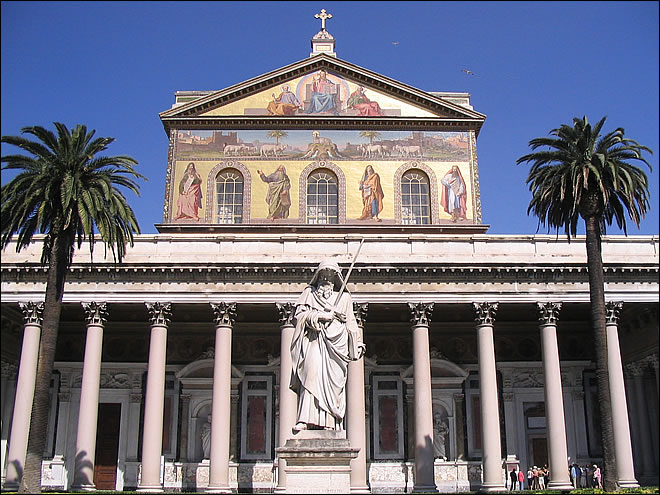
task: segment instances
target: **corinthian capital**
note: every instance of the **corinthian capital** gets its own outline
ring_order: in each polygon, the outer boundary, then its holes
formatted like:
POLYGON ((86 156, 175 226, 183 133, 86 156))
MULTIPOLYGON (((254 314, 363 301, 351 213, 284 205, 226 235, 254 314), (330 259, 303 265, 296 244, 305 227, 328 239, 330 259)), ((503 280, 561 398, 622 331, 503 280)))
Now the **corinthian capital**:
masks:
POLYGON ((623 306, 623 302, 618 301, 618 302, 611 301, 606 303, 606 320, 607 324, 617 325, 619 320, 620 313, 623 306))
POLYGON ((232 303, 221 302, 219 303, 210 303, 211 306, 214 313, 214 321, 217 326, 226 326, 233 327, 236 318, 237 310, 237 303, 232 303))
POLYGON ((495 320, 495 315, 498 309, 499 303, 483 302, 481 303, 473 302, 473 308, 475 312, 475 320, 478 324, 483 325, 493 325, 495 320))
POLYGON ((152 325, 168 326, 171 316, 171 303, 164 303, 156 302, 154 303, 145 303, 146 307, 149 312, 152 325))
POLYGON ((107 304, 105 303, 92 302, 88 303, 81 303, 81 304, 85 312, 88 325, 100 325, 102 326, 106 323, 108 315, 107 310, 107 304))
POLYGON ((363 328, 365 323, 368 310, 368 303, 361 303, 353 302, 353 309, 358 326, 363 328))
POLYGON ((411 317, 411 323, 416 326, 420 326, 423 325, 427 326, 430 324, 432 312, 434 307, 434 303, 408 303, 409 308, 411 317))
POLYGON ((23 313, 24 317, 24 321, 25 325, 30 324, 42 325, 43 319, 44 302, 33 302, 31 301, 26 303, 19 303, 20 308, 23 313))
POLYGON ((541 324, 548 325, 556 325, 558 320, 559 314, 563 303, 557 302, 537 302, 538 319, 541 324))
POLYGON ((279 313, 279 320, 280 326, 289 326, 293 325, 293 320, 295 309, 295 304, 291 303, 285 303, 281 304, 279 303, 275 303, 279 313))

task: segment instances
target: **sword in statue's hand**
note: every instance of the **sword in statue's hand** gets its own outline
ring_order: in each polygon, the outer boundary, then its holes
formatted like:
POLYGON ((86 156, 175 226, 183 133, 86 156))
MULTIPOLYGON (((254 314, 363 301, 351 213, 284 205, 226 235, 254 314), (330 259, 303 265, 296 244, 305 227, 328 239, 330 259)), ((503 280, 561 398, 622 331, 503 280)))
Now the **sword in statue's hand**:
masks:
MULTIPOLYGON (((362 238, 359 245, 357 250, 354 256, 351 264, 335 301, 332 307, 327 309, 335 314, 342 323, 345 323, 347 317, 341 313, 336 313, 336 308, 346 288, 348 280, 350 276, 362 246, 364 242, 364 238, 362 238)), ((352 310, 352 308, 349 309, 352 310)))

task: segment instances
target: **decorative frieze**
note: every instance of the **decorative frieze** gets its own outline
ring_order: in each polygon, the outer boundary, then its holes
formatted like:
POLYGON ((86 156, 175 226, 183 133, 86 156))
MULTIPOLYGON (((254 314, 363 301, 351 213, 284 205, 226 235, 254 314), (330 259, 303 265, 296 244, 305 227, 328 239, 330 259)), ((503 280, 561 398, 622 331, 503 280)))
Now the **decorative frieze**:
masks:
POLYGON ((232 303, 221 302, 219 303, 210 303, 212 309, 214 313, 214 319, 216 326, 226 326, 233 327, 236 318, 237 312, 237 303, 232 303))
POLYGON ((558 321, 559 316, 562 306, 562 302, 537 302, 538 319, 541 325, 556 325, 558 321))
POLYGON ((409 308, 411 316, 411 323, 415 326, 426 326, 430 325, 431 317, 434 307, 434 303, 408 303, 409 308))
POLYGON ((361 303, 353 302, 353 309, 358 326, 364 329, 364 323, 365 323, 368 310, 368 303, 361 303))
POLYGON ((153 303, 145 303, 147 308, 152 325, 168 326, 171 316, 171 303, 164 303, 157 302, 153 303))
POLYGON ((37 325, 42 326, 43 318, 44 302, 31 302, 24 303, 20 302, 19 305, 24 317, 24 324, 37 325))
POLYGON ((498 309, 499 303, 483 302, 481 303, 473 302, 473 308, 476 314, 475 319, 476 323, 480 325, 493 325, 495 320, 495 315, 498 309))
POLYGON ((293 326, 293 319, 295 315, 295 305, 292 303, 276 303, 279 315, 279 320, 280 326, 293 326))
POLYGON ((611 301, 606 303, 606 320, 607 324, 614 325, 618 325, 619 317, 623 306, 623 302, 618 301, 618 302, 611 301))
POLYGON ((81 304, 85 312, 88 325, 99 325, 103 326, 107 321, 108 316, 107 307, 107 303, 99 303, 94 301, 88 303, 82 302, 81 304))

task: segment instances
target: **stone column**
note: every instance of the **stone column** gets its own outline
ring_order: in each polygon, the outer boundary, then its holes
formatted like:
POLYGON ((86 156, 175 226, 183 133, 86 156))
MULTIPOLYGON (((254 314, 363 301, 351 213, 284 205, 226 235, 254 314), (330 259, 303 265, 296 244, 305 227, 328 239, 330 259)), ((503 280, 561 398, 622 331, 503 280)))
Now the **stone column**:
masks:
POLYGON ((16 491, 19 487, 25 463, 29 430, 36 378, 41 328, 44 303, 18 303, 24 315, 25 324, 17 382, 13 418, 11 428, 9 448, 7 456, 7 469, 4 490, 16 491))
POLYGON ((548 454, 549 468, 552 475, 547 489, 568 490, 574 488, 571 482, 568 467, 568 459, 563 394, 556 328, 558 317, 562 304, 554 302, 539 303, 537 307, 541 337, 544 380, 544 393, 548 443, 548 454))
POLYGON ((636 403, 635 407, 640 431, 642 471, 642 477, 646 477, 652 475, 658 469, 653 466, 654 460, 654 454, 650 436, 651 429, 647 406, 647 395, 644 386, 643 378, 644 368, 637 363, 626 364, 626 368, 633 377, 636 403))
POLYGON ((231 361, 232 329, 236 316, 236 303, 226 303, 222 302, 217 304, 211 303, 216 326, 216 339, 212 395, 212 411, 210 457, 208 493, 232 493, 229 484, 229 460, 231 417, 231 361))
POLYGON ((481 491, 486 492, 494 492, 506 490, 503 480, 502 469, 498 392, 494 345, 493 329, 494 319, 499 303, 482 302, 484 303, 472 303, 476 314, 478 345, 479 377, 481 420, 483 479, 481 491))
POLYGON ((179 458, 180 462, 186 463, 189 461, 188 456, 188 447, 190 412, 190 406, 191 396, 187 394, 180 394, 181 408, 181 425, 179 443, 179 458))
MULTIPOLYGON (((369 493, 366 464, 366 417, 364 375, 364 358, 354 361, 350 361, 348 365, 347 386, 347 401, 346 418, 347 438, 350 443, 351 447, 360 449, 356 458, 351 460, 350 487, 351 493, 369 493)), ((364 334, 364 323, 368 309, 368 303, 354 303, 353 308, 361 334, 364 334)))
MULTIPOLYGON (((295 310, 295 305, 291 303, 276 303, 279 314, 279 319, 281 334, 279 390, 279 431, 278 447, 284 447, 288 439, 292 437, 293 429, 296 423, 297 411, 297 395, 290 387, 290 380, 292 369, 291 345, 294 331, 293 319, 295 310)), ((286 489, 286 460, 278 455, 278 482, 275 493, 284 493, 286 489)))
POLYGON ((162 485, 160 479, 160 459, 162 452, 163 422, 164 410, 166 353, 168 324, 171 316, 171 303, 146 303, 152 323, 148 365, 144 417, 141 478, 137 492, 163 492, 162 485))
POLYGON ((456 427, 456 459, 462 461, 466 459, 465 444, 465 434, 464 430, 465 426, 465 395, 461 393, 457 393, 453 395, 455 413, 456 427))
POLYGON ((615 399, 611 401, 611 409, 616 465, 616 479, 619 486, 625 488, 638 487, 639 485, 635 477, 634 470, 629 420, 628 416, 625 385, 618 333, 618 325, 619 315, 623 305, 623 302, 607 302, 606 307, 606 333, 608 357, 608 367, 610 394, 615 399))
POLYGON ((418 492, 437 492, 434 477, 433 424, 430 359, 429 338, 429 325, 434 303, 408 303, 411 315, 413 348, 413 372, 415 436, 415 477, 413 491, 418 492))
POLYGON ((15 398, 17 365, 13 364, 2 362, 2 395, 4 400, 2 407, 1 445, 0 450, 1 456, 0 463, 2 484, 4 485, 6 471, 7 443, 15 398))
POLYGON ((502 396, 505 421, 506 453, 506 458, 507 466, 517 464, 519 459, 517 454, 519 446, 518 443, 518 423, 515 409, 514 394, 513 392, 503 392, 502 396))
POLYGON ((583 459, 588 457, 587 433, 587 428, 585 418, 585 407, 584 403, 585 395, 583 390, 573 390, 572 394, 573 412, 573 416, 575 423, 574 427, 575 429, 576 445, 577 451, 575 456, 579 459, 583 459))
POLYGON ((82 375, 80 406, 77 429, 74 477, 72 489, 78 491, 86 491, 95 490, 94 477, 94 470, 100 381, 103 335, 104 325, 107 318, 107 303, 82 303, 87 319, 87 333, 82 375))
POLYGON ((660 394, 659 369, 659 364, 658 355, 654 354, 648 357, 648 359, 651 366, 654 369, 656 381, 656 392, 659 396, 660 394))

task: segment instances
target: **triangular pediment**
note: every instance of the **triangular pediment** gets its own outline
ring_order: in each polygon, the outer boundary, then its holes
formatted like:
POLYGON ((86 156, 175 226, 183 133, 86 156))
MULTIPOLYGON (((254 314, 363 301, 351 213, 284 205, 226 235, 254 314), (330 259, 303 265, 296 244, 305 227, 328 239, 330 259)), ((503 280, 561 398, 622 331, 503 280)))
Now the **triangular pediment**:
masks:
POLYGON ((461 101, 460 95, 429 93, 328 55, 322 54, 292 64, 219 91, 180 93, 174 107, 159 114, 165 125, 200 120, 261 118, 274 119, 304 119, 308 118, 389 120, 401 119, 437 120, 467 124, 478 131, 486 116, 471 109, 468 95, 461 101))

